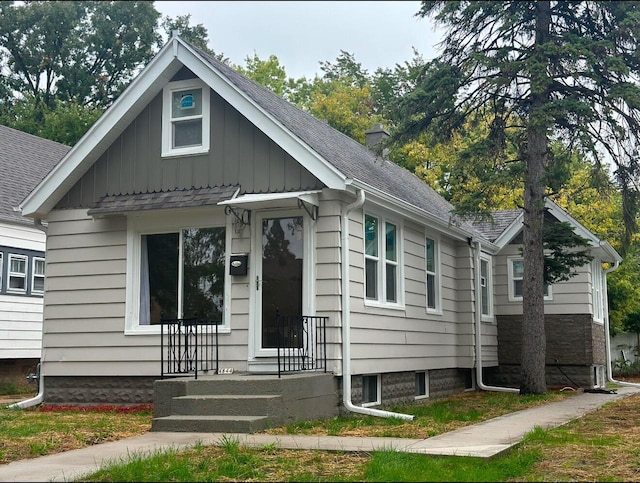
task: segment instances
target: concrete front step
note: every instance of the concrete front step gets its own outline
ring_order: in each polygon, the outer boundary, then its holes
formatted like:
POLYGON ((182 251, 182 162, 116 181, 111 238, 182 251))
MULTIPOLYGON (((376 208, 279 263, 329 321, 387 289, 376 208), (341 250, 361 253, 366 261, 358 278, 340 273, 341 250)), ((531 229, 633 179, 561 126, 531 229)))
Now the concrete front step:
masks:
POLYGON ((174 415, 158 418, 154 418, 152 422, 152 431, 181 432, 230 432, 253 433, 261 430, 267 428, 269 422, 269 418, 265 416, 241 416, 211 415, 174 415))
POLYGON ((172 403, 172 414, 179 415, 235 415, 242 414, 266 416, 278 414, 282 405, 282 396, 278 395, 219 395, 190 395, 174 397, 172 403))

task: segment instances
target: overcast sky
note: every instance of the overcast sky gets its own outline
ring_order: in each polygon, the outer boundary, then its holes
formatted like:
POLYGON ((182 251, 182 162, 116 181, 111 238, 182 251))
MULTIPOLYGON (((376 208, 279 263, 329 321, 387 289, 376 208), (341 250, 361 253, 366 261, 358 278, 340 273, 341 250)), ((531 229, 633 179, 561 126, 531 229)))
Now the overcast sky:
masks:
POLYGON ((235 64, 244 65, 244 59, 255 52, 263 60, 272 54, 276 55, 290 78, 311 77, 320 73, 319 61, 334 61, 342 50, 354 54, 356 61, 372 73, 377 67, 392 68, 413 58, 413 46, 428 60, 437 55, 436 45, 441 39, 441 33, 435 31, 431 20, 414 17, 421 5, 418 1, 155 1, 156 9, 163 15, 173 16, 191 14, 191 25, 203 23, 208 31, 211 48, 217 53, 222 53, 235 64))

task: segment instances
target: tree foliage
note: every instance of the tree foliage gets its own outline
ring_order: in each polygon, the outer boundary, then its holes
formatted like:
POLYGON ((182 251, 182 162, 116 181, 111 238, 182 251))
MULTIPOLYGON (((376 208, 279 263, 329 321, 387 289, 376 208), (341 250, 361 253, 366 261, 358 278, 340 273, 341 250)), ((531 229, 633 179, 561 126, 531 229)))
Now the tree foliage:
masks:
POLYGON ((504 162, 521 163, 524 182, 524 303, 522 377, 520 391, 524 394, 545 392, 545 350, 543 286, 545 277, 544 260, 544 197, 559 190, 568 178, 567 160, 572 156, 554 157, 553 143, 560 143, 571 153, 578 153, 598 166, 602 165, 606 155, 615 163, 616 171, 630 176, 617 176, 623 187, 631 188, 629 181, 634 178, 637 168, 630 154, 640 129, 640 88, 635 81, 640 70, 640 59, 637 48, 640 29, 638 6, 635 2, 510 1, 470 2, 423 1, 419 16, 431 16, 448 30, 442 55, 428 66, 415 89, 401 106, 403 122, 397 132, 396 141, 414 139, 424 133, 456 133, 471 119, 488 115, 488 128, 473 145, 472 159, 482 162, 505 155, 504 162))

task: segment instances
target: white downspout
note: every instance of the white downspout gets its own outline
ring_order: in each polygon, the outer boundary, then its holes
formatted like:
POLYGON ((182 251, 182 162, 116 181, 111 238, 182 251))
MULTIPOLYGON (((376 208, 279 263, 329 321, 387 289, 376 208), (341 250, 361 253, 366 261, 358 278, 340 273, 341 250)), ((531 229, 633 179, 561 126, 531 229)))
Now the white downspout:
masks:
MULTIPOLYGON (((41 404, 44 399, 44 379, 42 371, 42 356, 44 349, 41 344, 41 361, 38 365, 39 382, 38 393, 33 397, 10 405, 7 407, 13 409, 18 408, 23 409, 41 404)), ((47 227, 43 225, 41 219, 35 217, 34 221, 35 227, 47 234, 47 227)), ((44 333, 44 326, 43 331, 44 333)))
POLYGON ((608 297, 607 278, 607 274, 616 270, 619 266, 620 262, 616 261, 613 266, 608 269, 604 270, 604 294, 605 320, 605 324, 604 328, 605 332, 605 346, 607 370, 607 378, 609 382, 623 386, 640 387, 640 384, 614 380, 612 372, 611 349, 610 335, 608 297))
POLYGON ((415 416, 406 414, 398 413, 376 409, 357 406, 351 402, 351 382, 350 337, 350 299, 349 286, 350 282, 349 273, 349 216, 350 212, 362 206, 365 200, 365 194, 362 189, 358 191, 358 197, 355 202, 346 206, 341 219, 342 227, 342 258, 341 262, 342 306, 342 368, 343 390, 343 403, 346 409, 353 412, 374 416, 391 418, 391 417, 409 420, 413 420, 415 416))
POLYGON ((475 241, 474 258, 474 272, 475 302, 475 346, 476 368, 476 386, 482 390, 489 391, 508 392, 519 393, 519 389, 506 387, 488 386, 483 383, 482 366, 482 350, 481 339, 482 335, 481 331, 482 325, 482 308, 480 274, 480 263, 481 241, 475 241))
POLYGON ((15 403, 11 404, 7 407, 11 409, 23 409, 37 405, 42 404, 44 397, 44 379, 42 371, 41 363, 37 365, 41 366, 38 371, 39 373, 39 391, 37 395, 32 398, 28 399, 15 403))

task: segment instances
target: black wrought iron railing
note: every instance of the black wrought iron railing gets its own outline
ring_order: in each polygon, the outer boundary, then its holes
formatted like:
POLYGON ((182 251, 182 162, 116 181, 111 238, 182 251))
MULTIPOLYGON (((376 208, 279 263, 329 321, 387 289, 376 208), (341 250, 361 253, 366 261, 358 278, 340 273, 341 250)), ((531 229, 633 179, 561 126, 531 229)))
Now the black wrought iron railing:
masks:
POLYGON ((161 378, 167 375, 192 374, 197 379, 199 372, 218 372, 219 363, 218 356, 218 329, 220 322, 204 319, 162 319, 161 324, 161 378))
POLYGON ((276 314, 278 373, 279 378, 284 373, 307 371, 317 371, 322 370, 326 373, 327 365, 327 358, 326 329, 328 317, 297 315, 284 315, 276 314))

